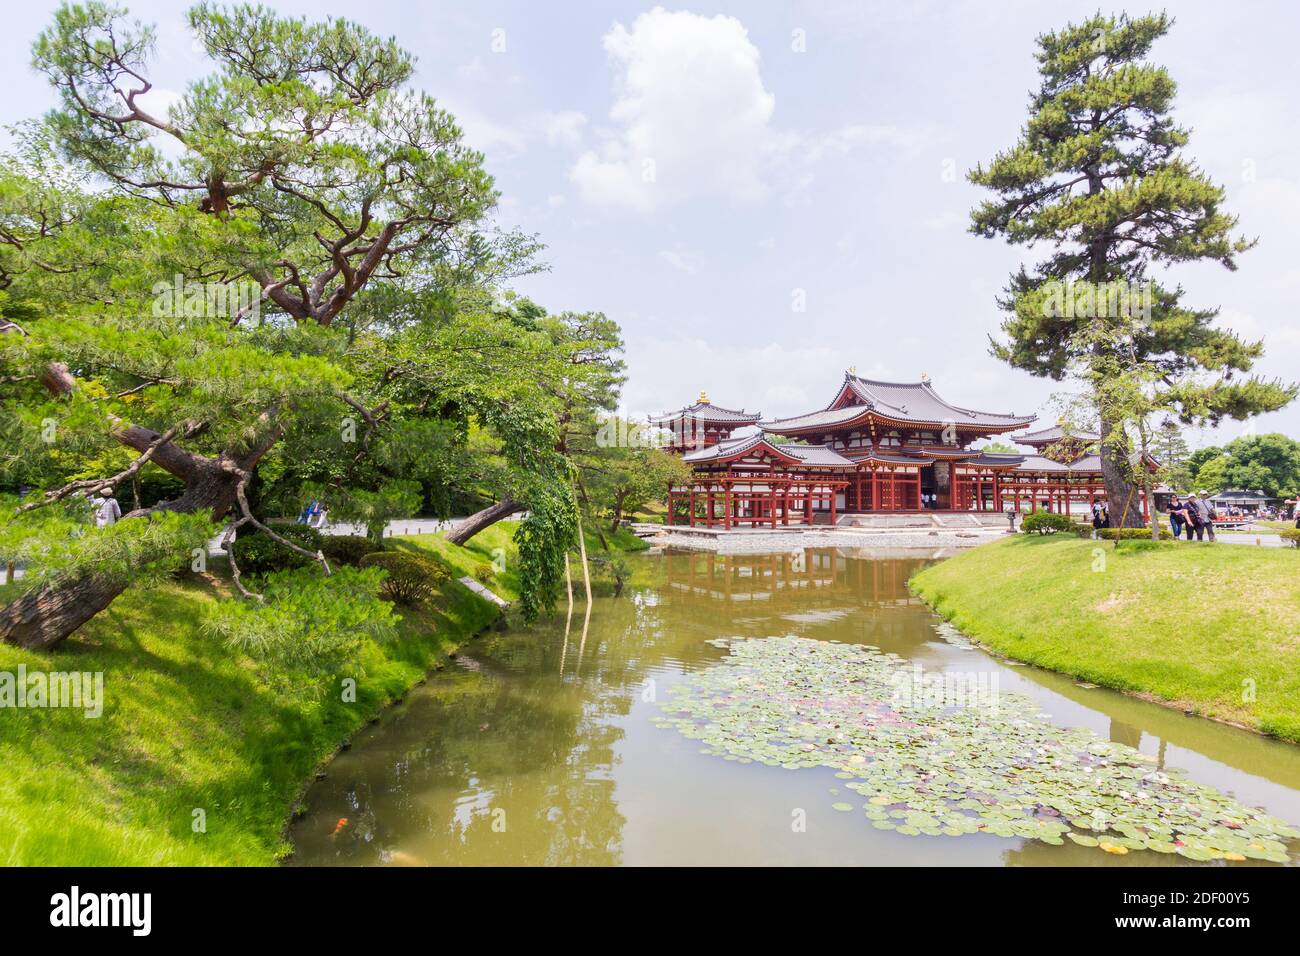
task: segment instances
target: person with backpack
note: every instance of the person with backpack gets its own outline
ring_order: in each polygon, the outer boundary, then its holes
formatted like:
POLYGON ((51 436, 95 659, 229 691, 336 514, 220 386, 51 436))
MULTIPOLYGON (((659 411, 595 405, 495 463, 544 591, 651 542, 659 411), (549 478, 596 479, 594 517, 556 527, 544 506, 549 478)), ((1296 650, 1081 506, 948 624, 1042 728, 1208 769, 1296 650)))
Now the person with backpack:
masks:
POLYGON ((1188 508, 1189 514, 1194 518, 1196 538, 1199 542, 1207 537, 1210 542, 1215 542, 1215 534, 1213 526, 1213 520, 1216 515, 1215 509, 1209 499, 1209 491, 1202 490, 1195 496, 1189 497, 1188 508))

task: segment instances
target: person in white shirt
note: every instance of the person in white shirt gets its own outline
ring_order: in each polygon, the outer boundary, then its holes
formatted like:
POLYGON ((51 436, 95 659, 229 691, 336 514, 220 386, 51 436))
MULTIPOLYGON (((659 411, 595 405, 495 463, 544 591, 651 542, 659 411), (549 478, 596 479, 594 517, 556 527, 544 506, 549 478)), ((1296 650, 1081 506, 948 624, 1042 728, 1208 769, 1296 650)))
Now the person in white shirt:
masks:
POLYGON ((95 506, 95 520, 96 526, 102 528, 114 524, 121 516, 120 506, 112 495, 111 490, 106 488, 100 491, 92 501, 95 506))

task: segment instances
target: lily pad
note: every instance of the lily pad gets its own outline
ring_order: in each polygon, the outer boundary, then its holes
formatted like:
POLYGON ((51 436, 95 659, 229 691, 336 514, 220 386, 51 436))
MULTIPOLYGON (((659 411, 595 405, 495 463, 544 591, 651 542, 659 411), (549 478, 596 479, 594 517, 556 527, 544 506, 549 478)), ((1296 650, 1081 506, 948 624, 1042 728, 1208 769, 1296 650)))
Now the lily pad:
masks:
MULTIPOLYGON (((728 642, 729 656, 673 685, 656 721, 701 744, 704 753, 795 770, 826 766, 851 791, 865 798, 866 816, 876 828, 912 835, 986 833, 1059 845, 1066 840, 1119 855, 1143 849, 1201 860, 1288 862, 1287 841, 1300 835, 1292 826, 1214 789, 1191 782, 1177 769, 1154 767, 1150 757, 1081 728, 1059 728, 1025 696, 1005 692, 958 706, 898 692, 912 672, 911 663, 873 647, 777 637, 728 642)), ((835 803, 835 810, 853 810, 850 803, 835 803)))

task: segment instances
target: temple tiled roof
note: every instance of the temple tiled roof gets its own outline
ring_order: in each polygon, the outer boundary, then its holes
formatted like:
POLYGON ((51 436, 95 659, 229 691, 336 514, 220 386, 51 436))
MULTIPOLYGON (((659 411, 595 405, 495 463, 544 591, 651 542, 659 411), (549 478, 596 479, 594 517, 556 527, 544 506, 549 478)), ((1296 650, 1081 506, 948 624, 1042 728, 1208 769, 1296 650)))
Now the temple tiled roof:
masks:
POLYGON ((698 401, 679 410, 648 418, 650 423, 656 425, 666 425, 676 421, 687 419, 694 421, 736 425, 744 425, 757 423, 761 417, 761 412, 750 413, 745 411, 724 408, 707 401, 698 401))
POLYGON ((840 408, 828 407, 818 412, 759 423, 765 430, 779 433, 840 426, 872 412, 878 417, 905 423, 952 425, 992 431, 1010 431, 1036 421, 1036 416, 984 412, 953 405, 938 395, 928 381, 909 383, 880 382, 846 374, 844 383, 834 399, 839 400, 846 387, 863 403, 840 408))
POLYGON ((1027 459, 1024 455, 1000 453, 993 453, 981 452, 975 458, 962 462, 960 464, 975 467, 1000 468, 1017 468, 1027 459))
POLYGON ((707 463, 746 454, 763 444, 788 458, 792 458, 812 467, 852 468, 856 464, 825 445, 774 444, 762 433, 729 439, 704 448, 695 450, 683 455, 683 461, 693 464, 707 463))
POLYGON ((834 450, 824 445, 781 444, 776 446, 787 453, 799 458, 808 465, 819 467, 843 467, 850 468, 855 466, 855 462, 841 455, 834 450))
POLYGON ((1016 470, 1020 472, 1041 472, 1067 474, 1094 473, 1100 473, 1101 469, 1100 455, 1090 454, 1069 463, 1063 463, 1038 455, 1025 455, 1023 462, 1016 470))
POLYGON ((1011 440, 1021 444, 1032 446, 1040 446, 1056 443, 1066 439, 1087 443, 1099 441, 1100 437, 1098 433, 1085 430, 1072 430, 1068 431, 1059 424, 1043 429, 1010 436, 1011 440))
POLYGON ((783 419, 776 419, 757 423, 766 431, 776 434, 782 434, 786 430, 803 430, 816 427, 833 427, 862 416, 867 409, 861 406, 853 406, 840 409, 825 410, 783 419))
POLYGON ((745 452, 758 445, 767 441, 762 432, 757 434, 730 439, 685 453, 682 457, 683 461, 691 463, 707 462, 745 452))

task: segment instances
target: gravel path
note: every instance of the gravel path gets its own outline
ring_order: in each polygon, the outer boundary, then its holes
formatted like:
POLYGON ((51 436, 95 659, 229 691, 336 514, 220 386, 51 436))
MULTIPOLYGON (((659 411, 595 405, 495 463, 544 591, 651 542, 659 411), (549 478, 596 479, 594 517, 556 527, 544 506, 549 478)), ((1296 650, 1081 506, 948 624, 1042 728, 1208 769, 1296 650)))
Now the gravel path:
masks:
POLYGON ((647 539, 651 545, 730 554, 774 553, 822 547, 861 549, 875 551, 930 551, 968 548, 1005 537, 1006 531, 991 529, 947 530, 897 530, 883 531, 869 530, 827 529, 814 531, 757 533, 733 532, 710 536, 683 534, 665 531, 647 539))

